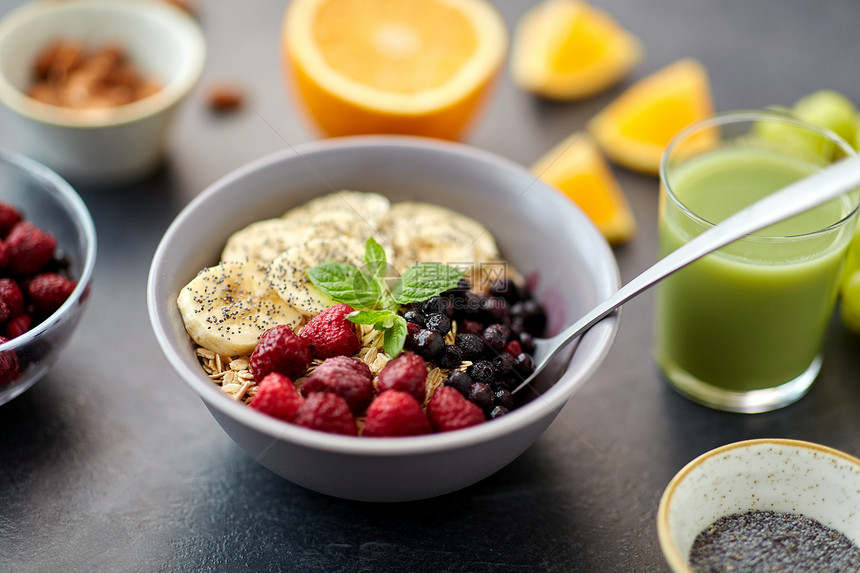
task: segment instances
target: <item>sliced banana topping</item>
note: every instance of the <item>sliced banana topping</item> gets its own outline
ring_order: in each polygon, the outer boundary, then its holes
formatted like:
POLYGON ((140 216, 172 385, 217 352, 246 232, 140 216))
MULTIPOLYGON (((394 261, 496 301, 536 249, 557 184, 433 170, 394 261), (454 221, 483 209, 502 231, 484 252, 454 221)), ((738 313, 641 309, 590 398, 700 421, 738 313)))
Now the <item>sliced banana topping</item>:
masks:
POLYGON ((271 263, 268 275, 270 284, 283 301, 308 317, 316 315, 335 303, 332 299, 314 287, 307 274, 307 270, 314 266, 332 260, 350 263, 361 267, 364 255, 364 241, 350 237, 344 236, 335 238, 316 238, 288 249, 271 263))
POLYGON ((177 303, 187 331, 196 344, 220 354, 232 356, 251 354, 260 335, 267 330, 279 324, 287 324, 296 329, 303 323, 304 316, 282 300, 276 293, 270 290, 266 272, 268 267, 255 262, 226 262, 203 270, 179 292, 177 303))
POLYGON ((314 199, 303 205, 292 209, 282 216, 287 220, 297 220, 307 224, 318 214, 339 211, 354 215, 365 223, 365 236, 369 236, 375 229, 379 221, 391 207, 390 201, 380 194, 343 190, 314 199))
POLYGON ((310 231, 307 226, 296 221, 278 218, 260 221, 252 224, 233 234, 228 240, 221 256, 221 261, 242 261, 246 260, 266 263, 270 262, 292 245, 299 244, 305 240, 310 231))

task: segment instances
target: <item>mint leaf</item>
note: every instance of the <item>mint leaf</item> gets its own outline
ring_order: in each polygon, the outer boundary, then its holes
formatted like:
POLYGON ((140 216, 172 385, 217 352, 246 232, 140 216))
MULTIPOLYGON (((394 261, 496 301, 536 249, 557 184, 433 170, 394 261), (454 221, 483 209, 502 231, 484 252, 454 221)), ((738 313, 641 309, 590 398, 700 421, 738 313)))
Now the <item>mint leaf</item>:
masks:
POLYGON ((383 349, 391 358, 395 358, 402 350, 405 343, 408 330, 406 321, 402 316, 394 315, 395 317, 393 326, 385 330, 383 341, 383 349))
POLYGON ((375 325, 386 320, 394 314, 391 310, 362 310, 351 313, 346 316, 347 320, 357 324, 371 325, 375 325))
POLYGON ((365 264, 369 275, 374 279, 378 281, 382 280, 387 270, 387 259, 386 254, 382 246, 371 236, 366 242, 365 249, 365 264))
POLYGON ((314 286, 337 302, 347 304, 354 307, 369 308, 375 306, 380 303, 382 296, 380 288, 376 281, 370 279, 356 267, 350 264, 337 261, 328 261, 307 270, 307 274, 314 286))
POLYGON ((438 263, 416 263, 407 268, 396 285, 391 295, 393 300, 400 304, 405 304, 424 301, 456 287, 459 281, 466 272, 458 268, 438 263))

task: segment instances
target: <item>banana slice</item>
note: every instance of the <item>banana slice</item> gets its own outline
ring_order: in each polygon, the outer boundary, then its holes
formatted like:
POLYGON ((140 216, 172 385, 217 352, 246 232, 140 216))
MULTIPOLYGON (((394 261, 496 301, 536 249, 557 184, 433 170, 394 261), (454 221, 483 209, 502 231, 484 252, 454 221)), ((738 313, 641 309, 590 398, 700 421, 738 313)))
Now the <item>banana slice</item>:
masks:
POLYGON ((310 232, 307 226, 297 221, 278 218, 256 222, 231 235, 226 244, 221 256, 221 261, 257 261, 266 263, 270 262, 292 245, 299 244, 305 240, 310 232))
POLYGON ((343 236, 332 238, 316 238, 288 249, 271 263, 268 275, 271 287, 276 291, 282 300, 307 317, 315 316, 336 303, 332 299, 317 289, 311 282, 306 273, 309 268, 327 261, 335 260, 361 266, 364 255, 364 241, 350 237, 343 236))
POLYGON ((276 325, 287 324, 296 330, 304 320, 303 315, 287 304, 274 292, 269 289, 265 266, 255 262, 224 262, 218 265, 203 270, 179 292, 177 303, 187 331, 193 340, 199 345, 220 354, 232 356, 251 354, 260 335, 276 325))
POLYGON ((393 247, 397 264, 408 265, 417 261, 428 262, 440 262, 461 267, 479 267, 481 263, 492 261, 499 258, 498 249, 492 236, 486 228, 475 220, 446 208, 426 203, 403 202, 393 205, 380 221, 379 226, 380 231, 393 247))
POLYGON ((308 225, 312 218, 321 213, 329 213, 333 211, 340 211, 354 215, 365 223, 366 231, 365 236, 369 236, 375 229, 379 221, 391 207, 390 201, 385 197, 379 194, 342 190, 312 200, 301 206, 292 209, 283 215, 284 219, 297 221, 308 225))

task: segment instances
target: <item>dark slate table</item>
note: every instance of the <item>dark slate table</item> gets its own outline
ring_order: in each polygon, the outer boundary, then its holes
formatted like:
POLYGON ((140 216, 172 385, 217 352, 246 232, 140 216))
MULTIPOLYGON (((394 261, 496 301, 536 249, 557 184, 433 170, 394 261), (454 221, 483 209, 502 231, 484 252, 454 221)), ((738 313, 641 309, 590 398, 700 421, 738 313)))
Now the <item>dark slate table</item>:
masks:
MULTIPOLYGON (((750 437, 804 438, 860 455, 860 339, 832 321, 822 374, 807 397, 782 411, 751 416, 715 412, 682 398, 663 383, 651 359, 653 298, 648 292, 625 307, 619 336, 605 362, 534 446, 506 468, 475 486, 434 500, 392 505, 354 503, 319 495, 286 482, 245 456, 213 421, 201 402, 174 374, 157 347, 145 308, 145 283, 152 254, 162 233, 184 204, 217 178, 263 154, 318 137, 284 92, 277 45, 285 2, 208 1, 200 6, 200 19, 210 46, 204 79, 181 109, 171 134, 169 161, 157 174, 138 184, 111 190, 80 189, 96 223, 100 247, 90 307, 54 371, 29 391, 0 409, 0 571, 232 571, 236 570, 381 571, 665 571, 654 521, 661 492, 678 468, 710 448, 750 437), (203 106, 206 85, 219 79, 237 80, 249 90, 249 106, 236 115, 215 118, 203 106)), ((857 45, 860 4, 853 0, 601 0, 594 0, 641 38, 648 53, 633 77, 639 78, 682 56, 700 57, 710 72, 718 111, 790 103, 804 94, 828 86, 860 103, 857 45)), ((467 142, 527 165, 576 129, 621 91, 620 87, 581 104, 544 103, 514 88, 507 74, 467 142)), ((655 261, 657 180, 615 169, 637 215, 640 231, 634 241, 615 250, 623 279, 628 280, 655 261)), ((496 1, 511 29, 530 1, 496 1)), ((0 114, 0 146, 19 149, 6 111, 0 114)), ((20 2, 0 0, 2 14, 20 2)))

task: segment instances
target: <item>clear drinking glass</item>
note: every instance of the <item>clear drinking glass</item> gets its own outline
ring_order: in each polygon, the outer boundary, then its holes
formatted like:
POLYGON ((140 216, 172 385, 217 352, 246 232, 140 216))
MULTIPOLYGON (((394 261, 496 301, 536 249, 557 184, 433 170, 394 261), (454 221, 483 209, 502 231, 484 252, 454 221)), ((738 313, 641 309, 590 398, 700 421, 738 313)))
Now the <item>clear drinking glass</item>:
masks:
MULTIPOLYGON (((836 300, 838 280, 857 220, 858 192, 854 192, 743 238, 695 262, 664 280, 657 288, 655 358, 670 384, 683 395, 713 408, 748 413, 768 411, 788 405, 805 394, 820 370, 822 340, 836 300)), ((855 151, 834 133, 813 127, 780 113, 760 111, 723 114, 698 123, 679 133, 666 149, 661 164, 659 243, 662 257, 745 206, 855 151)))

